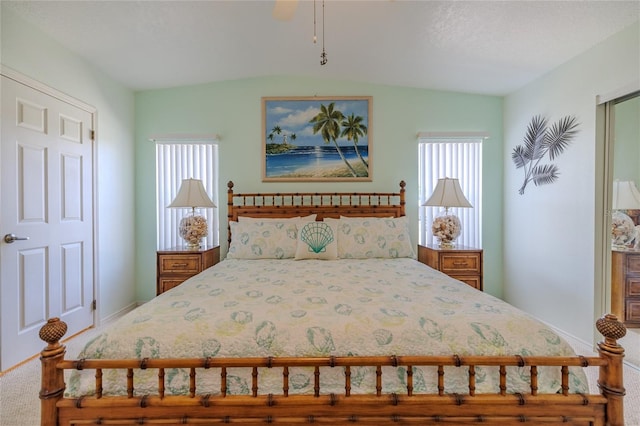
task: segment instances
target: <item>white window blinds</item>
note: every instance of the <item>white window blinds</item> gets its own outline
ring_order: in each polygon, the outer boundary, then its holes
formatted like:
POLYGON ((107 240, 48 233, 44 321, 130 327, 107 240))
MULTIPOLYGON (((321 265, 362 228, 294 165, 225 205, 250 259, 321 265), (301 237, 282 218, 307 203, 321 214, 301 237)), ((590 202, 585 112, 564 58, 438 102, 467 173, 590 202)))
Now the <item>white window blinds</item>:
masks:
POLYGON ((482 248, 482 229, 481 225, 482 205, 482 145, 483 137, 426 137, 419 135, 419 202, 420 208, 419 221, 419 244, 437 244, 437 240, 432 236, 431 227, 434 217, 438 215, 441 207, 427 207, 421 206, 431 195, 440 177, 458 178, 463 191, 473 208, 451 208, 450 211, 458 216, 462 225, 462 231, 456 242, 458 246, 462 245, 477 248, 482 248))
MULTIPOLYGON (((202 180, 207 193, 215 204, 219 206, 217 190, 218 186, 218 146, 216 137, 196 138, 165 138, 159 137, 151 139, 156 143, 156 200, 157 228, 157 249, 164 249, 184 245, 184 241, 178 234, 178 225, 182 217, 190 213, 189 209, 167 208, 177 194, 183 179, 193 178, 202 180)), ((217 209, 209 208, 200 208, 197 212, 206 218, 208 225, 208 234, 204 243, 209 246, 219 245, 219 222, 217 209)))

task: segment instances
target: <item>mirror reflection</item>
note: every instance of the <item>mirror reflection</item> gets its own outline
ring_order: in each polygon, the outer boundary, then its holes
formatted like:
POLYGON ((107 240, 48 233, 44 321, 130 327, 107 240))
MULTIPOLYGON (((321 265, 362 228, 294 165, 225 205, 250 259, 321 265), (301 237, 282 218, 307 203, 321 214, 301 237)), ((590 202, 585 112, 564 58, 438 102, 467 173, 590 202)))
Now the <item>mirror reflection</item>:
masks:
POLYGON ((640 93, 632 95, 613 102, 613 134, 610 142, 613 166, 612 170, 613 180, 610 187, 612 191, 611 268, 611 311, 623 320, 628 329, 627 335, 621 343, 627 348, 626 357, 628 362, 640 367, 640 329, 640 193, 637 188, 640 183, 640 93))

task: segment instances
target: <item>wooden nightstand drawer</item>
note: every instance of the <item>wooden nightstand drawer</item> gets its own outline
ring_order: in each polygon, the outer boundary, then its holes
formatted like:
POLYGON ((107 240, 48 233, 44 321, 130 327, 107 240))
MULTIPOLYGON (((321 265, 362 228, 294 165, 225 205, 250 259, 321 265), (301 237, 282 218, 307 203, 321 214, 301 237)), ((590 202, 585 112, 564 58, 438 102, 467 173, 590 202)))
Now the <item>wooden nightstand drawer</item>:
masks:
POLYGON ((160 274, 168 273, 169 272, 191 274, 197 274, 200 270, 201 256, 197 255, 159 255, 159 270, 160 274))
POLYGON ((160 278, 158 284, 160 290, 159 294, 163 293, 173 288, 178 286, 184 282, 185 278, 183 277, 179 279, 172 279, 160 278))
POLYGON ((418 260, 423 263, 473 287, 479 290, 483 291, 483 251, 480 249, 476 249, 468 247, 460 247, 452 249, 443 249, 438 247, 427 245, 428 246, 418 245, 418 260))
POLYGON ((187 279, 218 263, 220 258, 219 246, 194 251, 181 248, 174 248, 157 252, 157 273, 156 294, 158 295, 179 285, 187 279))
POLYGON ((626 304, 626 309, 625 316, 624 320, 627 325, 632 325, 636 327, 640 326, 640 299, 627 299, 626 304))
POLYGON ((639 298, 640 300, 640 277, 627 277, 626 284, 626 297, 632 297, 639 298))
POLYGON ((443 253, 440 259, 440 271, 449 274, 458 274, 462 273, 479 274, 481 270, 481 257, 479 253, 469 254, 443 253))
POLYGON ((640 254, 635 254, 633 255, 627 255, 626 258, 626 263, 627 275, 634 274, 639 274, 640 276, 640 254))
POLYGON ((611 312, 619 318, 629 328, 640 328, 640 251, 634 250, 612 250, 611 287, 611 312))
POLYGON ((455 279, 459 280, 475 288, 481 290, 482 288, 481 276, 465 276, 464 275, 460 276, 452 274, 450 276, 455 279))

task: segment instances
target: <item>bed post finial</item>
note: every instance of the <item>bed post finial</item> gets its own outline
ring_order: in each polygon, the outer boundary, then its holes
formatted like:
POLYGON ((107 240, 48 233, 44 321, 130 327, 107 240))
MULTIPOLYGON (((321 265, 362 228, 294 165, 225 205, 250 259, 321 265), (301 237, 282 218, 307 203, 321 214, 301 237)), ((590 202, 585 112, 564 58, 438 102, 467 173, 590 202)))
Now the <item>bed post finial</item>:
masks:
POLYGON ((608 399, 606 417, 607 415, 606 424, 610 426, 624 426, 624 417, 623 400, 625 393, 623 382, 623 366, 624 348, 617 343, 617 340, 625 336, 626 330, 624 324, 620 322, 616 316, 611 314, 608 314, 596 321, 596 328, 605 338, 604 342, 598 343, 598 350, 600 357, 608 361, 607 365, 600 367, 598 385, 600 392, 608 399))
POLYGON ((230 223, 233 219, 233 200, 234 196, 233 191, 234 183, 230 180, 227 184, 228 189, 227 212, 227 219, 228 243, 230 246, 231 240, 231 234, 230 223))
POLYGON ((57 412, 56 403, 63 395, 65 389, 64 376, 63 370, 56 368, 57 364, 64 359, 65 347, 59 341, 67 331, 67 324, 56 317, 49 319, 47 323, 40 329, 39 334, 40 338, 48 344, 43 350, 40 357, 42 370, 40 397, 41 401, 41 426, 56 426, 58 417, 57 412))
POLYGON ((401 216, 405 216, 406 215, 405 206, 406 203, 405 198, 405 192, 406 182, 403 180, 401 180, 399 186, 400 184, 400 200, 401 212, 401 216))

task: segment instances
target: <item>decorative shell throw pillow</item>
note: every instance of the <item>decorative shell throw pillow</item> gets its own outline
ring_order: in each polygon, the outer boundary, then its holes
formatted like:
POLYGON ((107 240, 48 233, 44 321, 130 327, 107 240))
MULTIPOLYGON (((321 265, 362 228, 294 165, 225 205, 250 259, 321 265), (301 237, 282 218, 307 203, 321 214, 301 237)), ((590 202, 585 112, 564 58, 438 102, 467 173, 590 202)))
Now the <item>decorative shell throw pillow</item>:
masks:
POLYGON ((376 217, 364 218, 350 218, 340 219, 337 231, 338 237, 338 257, 343 258, 398 258, 407 257, 414 258, 415 254, 410 239, 408 224, 406 216, 396 218, 380 218, 376 217))
POLYGON ((295 260, 306 259, 316 259, 333 260, 338 258, 336 224, 328 221, 319 222, 313 221, 311 222, 298 222, 298 234, 297 247, 295 255, 295 260))
POLYGON ((295 221, 289 221, 279 222, 275 221, 261 222, 248 221, 246 222, 230 222, 230 226, 232 239, 227 256, 228 258, 243 259, 280 259, 293 258, 296 252, 297 236, 297 227, 295 221))

